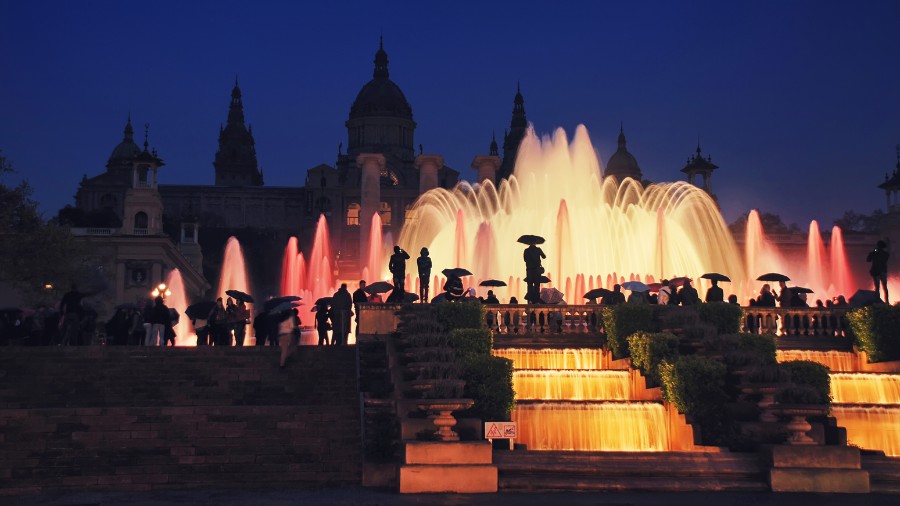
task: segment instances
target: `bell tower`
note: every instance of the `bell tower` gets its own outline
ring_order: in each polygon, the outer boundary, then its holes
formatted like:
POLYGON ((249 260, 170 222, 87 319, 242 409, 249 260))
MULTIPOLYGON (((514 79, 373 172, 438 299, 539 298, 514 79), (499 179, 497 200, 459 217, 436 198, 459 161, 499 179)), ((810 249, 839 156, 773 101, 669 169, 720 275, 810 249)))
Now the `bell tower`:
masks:
POLYGON ((263 186, 263 175, 258 166, 255 149, 255 142, 252 132, 252 125, 248 128, 245 123, 241 92, 236 76, 231 98, 226 126, 220 127, 219 140, 219 146, 213 163, 215 170, 215 185, 220 186, 263 186))

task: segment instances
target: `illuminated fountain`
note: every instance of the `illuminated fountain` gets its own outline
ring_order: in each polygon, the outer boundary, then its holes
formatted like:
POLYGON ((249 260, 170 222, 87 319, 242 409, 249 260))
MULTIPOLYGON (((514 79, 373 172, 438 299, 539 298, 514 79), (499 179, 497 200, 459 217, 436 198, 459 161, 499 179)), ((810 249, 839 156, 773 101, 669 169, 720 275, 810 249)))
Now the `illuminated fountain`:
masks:
POLYGON ((227 242, 225 248, 219 282, 217 296, 225 299, 228 297, 224 292, 231 289, 238 290, 246 293, 250 293, 250 288, 243 251, 237 238, 231 236, 227 242))
POLYGON ((856 353, 830 350, 829 351, 809 350, 776 350, 777 358, 778 362, 796 361, 800 360, 805 361, 811 361, 827 366, 831 372, 851 372, 859 370, 859 358, 856 353))
POLYGON ((847 257, 844 243, 842 230, 838 226, 834 226, 832 230, 830 245, 831 280, 834 286, 834 289, 837 294, 853 294, 857 287, 852 274, 847 257))
POLYGON ((515 369, 513 379, 517 400, 512 419, 520 423, 518 440, 532 450, 617 451, 658 451, 689 450, 693 448, 691 429, 680 415, 675 414, 657 398, 646 390, 643 377, 635 371, 605 369, 601 367, 613 365, 608 353, 594 349, 496 349, 493 354, 513 360, 515 369))
POLYGON ((166 297, 165 302, 166 306, 176 309, 180 316, 179 321, 174 328, 176 335, 176 346, 192 346, 196 344, 196 336, 193 331, 189 318, 185 315, 185 311, 189 304, 186 294, 182 275, 179 269, 175 268, 170 271, 167 276, 165 281, 167 288, 171 293, 166 297))

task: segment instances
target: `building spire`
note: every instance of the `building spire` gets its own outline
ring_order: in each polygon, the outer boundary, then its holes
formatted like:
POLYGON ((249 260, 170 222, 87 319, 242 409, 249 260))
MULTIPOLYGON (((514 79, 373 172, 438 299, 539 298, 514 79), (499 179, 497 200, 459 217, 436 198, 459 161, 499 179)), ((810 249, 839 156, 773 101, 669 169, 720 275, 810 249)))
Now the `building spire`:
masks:
POLYGON ((130 111, 129 111, 126 125, 124 129, 124 141, 133 141, 133 130, 130 111))
POLYGON ((379 48, 375 56, 374 62, 375 66, 373 76, 376 79, 388 79, 389 75, 388 66, 388 56, 383 47, 383 36, 379 36, 379 48))
POLYGON ((149 128, 150 124, 149 123, 145 123, 145 131, 144 148, 144 152, 148 152, 149 144, 148 140, 149 134, 149 128))
POLYGON ((489 155, 494 156, 498 156, 498 145, 496 141, 495 131, 494 133, 492 130, 492 140, 490 144, 489 153, 489 155))
POLYGON ((626 138, 624 132, 624 126, 623 122, 620 121, 620 133, 619 131, 617 142, 618 142, 618 146, 620 150, 624 150, 626 147, 626 138))

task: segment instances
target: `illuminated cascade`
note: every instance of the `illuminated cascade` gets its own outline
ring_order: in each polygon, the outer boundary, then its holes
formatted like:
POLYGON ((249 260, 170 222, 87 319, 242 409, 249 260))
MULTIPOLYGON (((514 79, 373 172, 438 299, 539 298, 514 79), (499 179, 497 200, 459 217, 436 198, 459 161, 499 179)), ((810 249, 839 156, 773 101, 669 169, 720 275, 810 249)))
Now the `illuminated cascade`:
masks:
POLYGON ((807 361, 811 361, 827 366, 831 372, 850 372, 859 370, 859 358, 854 352, 807 350, 777 350, 777 358, 778 362, 796 361, 800 360, 807 361))
POLYGON ((629 371, 596 370, 592 371, 564 370, 518 370, 513 373, 513 385, 517 398, 521 400, 531 399, 562 400, 626 400, 632 397, 630 376, 629 371))
MULTIPOLYGON (((900 404, 900 374, 851 373, 831 373, 831 390, 834 403, 845 404, 849 403, 856 404, 869 404, 892 405, 900 404)), ((899 425, 896 430, 900 430, 899 425)))
POLYGON ((503 349, 495 349, 493 355, 512 360, 516 369, 523 369, 609 369, 609 356, 599 349, 526 349, 507 348, 503 349))
POLYGON ((883 451, 886 455, 895 457, 900 456, 900 406, 858 406, 849 404, 839 405, 832 405, 832 415, 836 417, 839 426, 845 427, 847 431, 848 443, 862 448, 879 450, 883 451))

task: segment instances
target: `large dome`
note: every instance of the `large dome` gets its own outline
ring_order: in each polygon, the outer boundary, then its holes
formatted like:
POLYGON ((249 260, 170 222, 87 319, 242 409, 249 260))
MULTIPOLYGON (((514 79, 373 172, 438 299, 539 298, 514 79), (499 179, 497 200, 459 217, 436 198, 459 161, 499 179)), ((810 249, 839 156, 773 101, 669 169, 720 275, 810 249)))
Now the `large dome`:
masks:
POLYGON ((131 120, 129 115, 128 121, 125 127, 123 140, 114 148, 108 160, 108 163, 112 163, 118 161, 130 161, 135 157, 141 153, 141 148, 133 141, 133 128, 131 124, 131 120))
POLYGON ((617 177, 620 181, 627 177, 630 177, 638 181, 642 181, 642 175, 641 170, 635 157, 627 150, 624 133, 620 128, 620 133, 618 139, 618 149, 610 158, 605 168, 604 175, 617 177))
POLYGON ((351 107, 350 119, 369 116, 382 116, 397 117, 412 120, 412 109, 399 86, 389 79, 388 64, 388 57, 381 44, 376 54, 374 62, 375 66, 373 79, 363 86, 351 107))

